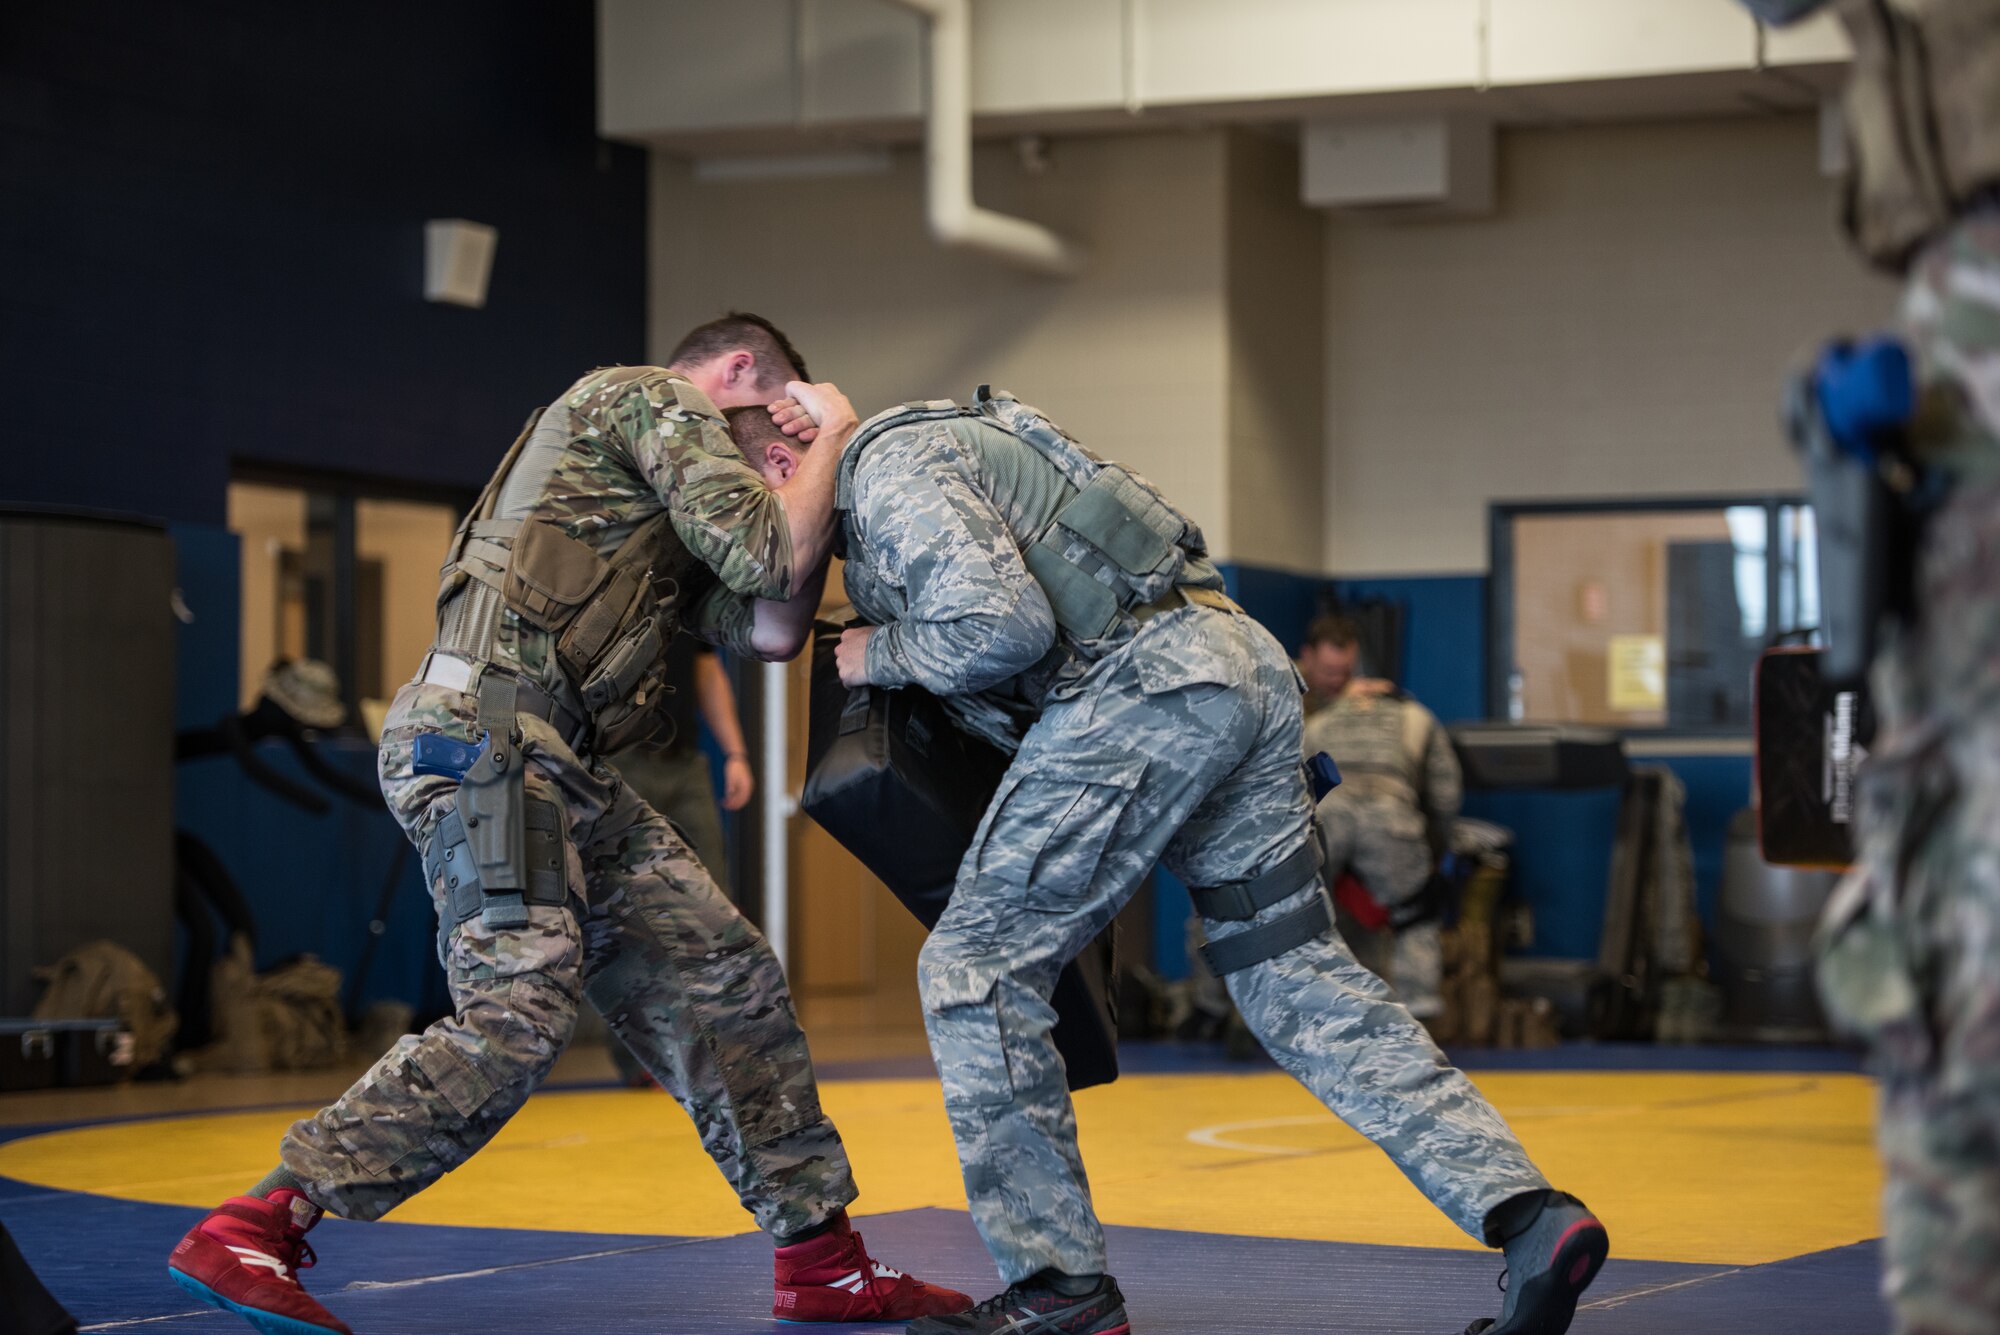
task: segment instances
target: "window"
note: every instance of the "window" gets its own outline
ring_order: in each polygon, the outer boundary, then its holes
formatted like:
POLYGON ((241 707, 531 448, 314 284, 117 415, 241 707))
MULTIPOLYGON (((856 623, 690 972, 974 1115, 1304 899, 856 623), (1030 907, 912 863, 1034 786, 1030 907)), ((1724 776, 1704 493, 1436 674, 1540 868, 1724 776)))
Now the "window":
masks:
POLYGON ((1732 734, 1749 730, 1752 673, 1759 653, 1779 639, 1807 634, 1818 621, 1818 586, 1811 510, 1789 498, 1608 504, 1504 504, 1492 510, 1494 650, 1489 681, 1489 710, 1497 717, 1607 725, 1629 730, 1732 734))
POLYGON ((309 657, 328 662, 339 676, 351 716, 359 721, 379 714, 395 691, 412 676, 434 633, 438 569, 469 496, 410 494, 409 489, 350 481, 296 480, 257 469, 230 483, 227 522, 241 542, 240 696, 244 708, 256 702, 265 673, 279 659, 309 657))

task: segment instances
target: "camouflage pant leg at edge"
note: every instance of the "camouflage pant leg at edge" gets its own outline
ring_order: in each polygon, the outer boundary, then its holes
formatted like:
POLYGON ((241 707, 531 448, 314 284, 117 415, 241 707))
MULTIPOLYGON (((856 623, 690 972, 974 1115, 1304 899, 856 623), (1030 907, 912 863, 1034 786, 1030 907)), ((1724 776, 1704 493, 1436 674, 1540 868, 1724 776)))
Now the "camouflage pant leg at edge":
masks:
POLYGON ((761 933, 734 908, 668 822, 622 783, 581 854, 590 900, 584 925, 586 993, 614 1032, 689 1113, 709 1153, 760 1226, 780 1238, 820 1224, 856 1197, 843 1142, 821 1109, 813 1068, 780 965, 761 933))
POLYGON ((1874 684, 1881 726, 1863 777, 1861 856, 1840 897, 1857 912, 1831 917, 1818 973, 1829 1014, 1842 1028, 1867 1039, 1880 1088, 1879 1140, 1884 1162, 1885 1293, 1895 1310, 1898 1335, 1968 1335, 2000 1329, 2000 693, 1988 678, 2000 662, 2000 531, 2000 486, 1956 497, 1935 519, 1925 554, 1917 624, 1897 636, 1877 662, 1874 684))
POLYGON ((1903 313, 1924 384, 1924 402, 1947 405, 1922 426, 1924 448, 1965 476, 1930 524, 1918 570, 1916 625, 1877 664, 1877 706, 1891 747, 1900 731, 1931 732, 1944 739, 1938 758, 1882 775, 1887 801, 1864 804, 1866 819, 1897 809, 1901 819, 1876 822, 1868 842, 1886 841, 1897 856, 1882 873, 1903 869, 1895 916, 1924 1024, 1916 1041, 1899 1041, 1894 1027, 1874 1045, 1882 1086, 1880 1137, 1887 1171, 1885 1284, 1902 1335, 1963 1335, 2000 1329, 2000 477, 2000 217, 1986 211, 1964 219, 1913 267, 1903 313))
MULTIPOLYGON (((282 1143, 282 1161, 303 1183, 314 1202, 342 1218, 376 1220, 462 1163, 494 1136, 545 1077, 573 1031, 581 987, 582 940, 573 908, 581 873, 573 844, 566 842, 569 906, 531 906, 529 924, 517 929, 490 929, 477 916, 451 930, 440 951, 456 1012, 418 1035, 404 1037, 335 1103, 290 1127, 282 1143)), ((456 802, 456 780, 411 775, 409 747, 422 728, 470 738, 472 700, 436 687, 404 687, 392 709, 380 756, 380 774, 391 809, 416 841, 456 802)), ((553 776, 550 749, 530 728, 528 790, 539 797, 561 801, 565 795, 553 776)), ((441 887, 432 886, 434 905, 442 902, 441 887)), ((550 736, 553 751, 568 755, 550 736)))
POLYGON ((1885 1290, 1896 1312, 1898 1335, 1971 1335, 2000 1329, 2000 719, 1983 730, 1983 773, 1962 768, 1948 814, 1912 847, 1902 917, 1930 1031, 1920 1045, 1899 1044, 1892 1034, 1874 1044, 1875 1068, 1881 1080, 1879 1139, 1884 1160, 1885 1290))

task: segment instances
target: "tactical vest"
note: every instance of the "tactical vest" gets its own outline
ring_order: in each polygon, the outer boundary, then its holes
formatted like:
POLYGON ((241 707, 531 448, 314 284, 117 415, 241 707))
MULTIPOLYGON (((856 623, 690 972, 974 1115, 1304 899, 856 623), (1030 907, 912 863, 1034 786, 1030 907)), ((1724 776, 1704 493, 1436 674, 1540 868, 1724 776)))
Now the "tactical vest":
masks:
POLYGON ((836 508, 852 511, 855 471, 867 446, 889 431, 923 422, 983 422, 1026 444, 1037 464, 1055 475, 1016 479, 1011 491, 1037 497, 1029 512, 1014 516, 1027 531, 1016 531, 1026 567, 1043 591, 1062 630, 1080 641, 1097 640, 1117 629, 1120 617, 1156 603, 1178 586, 1220 590, 1222 577, 1206 559, 1206 539, 1197 525, 1140 476, 1085 449, 1046 416, 1007 393, 980 386, 970 407, 947 400, 911 402, 873 417, 858 429, 843 457, 837 481, 836 508))
POLYGON ((1976 205, 2000 183, 2000 9, 1994 0, 1840 0, 1838 11, 1855 50, 1854 64, 1845 94, 1845 120, 1855 163, 1848 187, 1847 224, 1859 247, 1875 264, 1898 271, 1907 265, 1914 250, 1976 205))
POLYGON ((1361 704, 1335 701, 1314 718, 1310 726, 1309 748, 1323 749, 1337 757, 1343 779, 1342 794, 1349 800, 1392 802, 1413 810, 1423 811, 1425 764, 1433 723, 1428 711, 1408 700, 1381 698, 1361 704))
MULTIPOLYGON (((664 511, 638 525, 609 558, 538 511, 542 493, 559 459, 583 436, 566 404, 535 411, 457 530, 441 571, 435 651, 517 672, 522 668, 502 644, 503 611, 549 636, 565 706, 579 709, 590 722, 591 749, 604 754, 639 742, 658 741, 669 730, 664 649, 678 629, 682 614, 714 576, 682 541, 664 511)), ((720 419, 711 403, 692 386, 676 384, 683 409, 720 419)))

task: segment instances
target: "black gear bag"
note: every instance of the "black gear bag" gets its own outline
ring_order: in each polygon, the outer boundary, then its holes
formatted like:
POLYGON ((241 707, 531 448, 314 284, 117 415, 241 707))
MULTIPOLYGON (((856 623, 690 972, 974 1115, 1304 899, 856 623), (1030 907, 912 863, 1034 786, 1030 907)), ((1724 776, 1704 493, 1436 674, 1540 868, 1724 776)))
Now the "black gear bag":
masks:
MULTIPOLYGON (((956 726, 935 696, 913 685, 893 690, 845 687, 840 681, 834 655, 842 627, 819 623, 812 650, 807 773, 801 804, 805 812, 869 869, 926 928, 934 927, 949 903, 960 864, 1010 761, 998 748, 956 726)), ((1052 1038, 1063 1058, 1071 1090, 1109 1083, 1117 1077, 1114 923, 1063 969, 1050 1001, 1058 1015, 1052 1038)))

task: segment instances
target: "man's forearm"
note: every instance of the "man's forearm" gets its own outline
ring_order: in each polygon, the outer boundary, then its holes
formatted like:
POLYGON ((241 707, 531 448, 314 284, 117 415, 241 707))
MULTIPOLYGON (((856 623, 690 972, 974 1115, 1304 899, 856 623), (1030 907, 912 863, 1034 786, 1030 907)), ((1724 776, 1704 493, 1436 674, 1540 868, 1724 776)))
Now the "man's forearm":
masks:
MULTIPOLYGON (((836 520, 834 509, 837 475, 842 453, 855 428, 851 423, 823 430, 810 447, 804 450, 797 469, 775 493, 781 500, 788 525, 793 565, 793 602, 815 578, 823 586, 826 559, 831 549, 836 520)), ((808 625, 817 599, 806 617, 808 625)), ((760 625, 762 620, 762 604, 760 600, 760 625)))
POLYGON ((782 661, 792 659, 803 649, 822 598, 829 563, 822 557, 818 564, 808 571, 805 584, 792 598, 783 602, 761 599, 754 601, 751 649, 762 661, 782 661))

